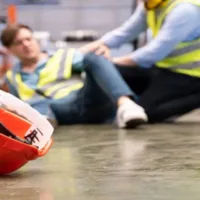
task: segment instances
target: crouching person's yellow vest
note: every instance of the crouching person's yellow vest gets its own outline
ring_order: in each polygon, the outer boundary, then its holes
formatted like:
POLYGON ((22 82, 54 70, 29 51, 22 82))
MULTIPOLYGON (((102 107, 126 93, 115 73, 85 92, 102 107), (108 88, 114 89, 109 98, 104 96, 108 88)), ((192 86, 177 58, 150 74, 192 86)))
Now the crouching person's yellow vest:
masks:
POLYGON ((79 77, 72 76, 72 63, 75 50, 73 49, 66 50, 60 49, 49 59, 45 67, 40 71, 39 78, 37 85, 33 88, 32 88, 23 82, 21 77, 20 70, 14 67, 13 69, 7 72, 7 78, 10 84, 14 87, 18 94, 19 98, 28 103, 32 104, 35 102, 39 102, 45 98, 56 99, 60 99, 68 95, 72 91, 80 89, 83 85, 83 83, 79 77))
MULTIPOLYGON (((160 68, 165 68, 171 70, 175 72, 184 74, 195 77, 200 77, 200 38, 197 39, 189 42, 183 42, 176 46, 176 47, 173 52, 172 52, 164 59, 156 63, 156 66, 160 68)), ((165 3, 165 5, 155 9, 147 11, 147 23, 153 34, 153 37, 156 37, 164 22, 166 17, 178 4, 185 3, 190 3, 195 5, 200 6, 200 1, 198 0, 170 0, 165 3)), ((194 23, 196 22, 192 22, 190 23, 194 23)))

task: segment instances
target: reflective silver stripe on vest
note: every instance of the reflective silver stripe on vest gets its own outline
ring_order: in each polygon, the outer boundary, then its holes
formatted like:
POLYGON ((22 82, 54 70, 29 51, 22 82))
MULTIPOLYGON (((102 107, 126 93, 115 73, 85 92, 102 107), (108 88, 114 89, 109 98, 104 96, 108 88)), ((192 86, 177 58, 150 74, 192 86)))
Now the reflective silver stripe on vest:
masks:
POLYGON ((15 74, 12 70, 12 77, 13 85, 16 86, 17 86, 16 88, 17 90, 18 86, 16 79, 15 74))
POLYGON ((65 63, 68 52, 68 51, 66 48, 63 53, 61 58, 60 62, 59 66, 60 65, 57 75, 57 78, 58 80, 63 78, 64 76, 65 67, 65 63))
POLYGON ((197 41, 197 43, 193 44, 190 45, 179 49, 176 49, 167 56, 169 57, 173 57, 178 56, 191 52, 195 50, 199 50, 198 49, 200 50, 200 41, 197 41))
MULTIPOLYGON (((174 66, 170 66, 169 69, 192 69, 200 67, 200 61, 196 61, 198 62, 194 62, 185 64, 181 64, 174 66)), ((160 66, 162 66, 161 64, 160 66)))
POLYGON ((65 82, 67 83, 63 85, 51 93, 50 94, 49 96, 53 98, 57 93, 58 91, 62 89, 67 88, 72 85, 79 83, 81 83, 82 82, 80 78, 79 79, 74 77, 75 78, 71 78, 71 79, 65 82))
POLYGON ((57 81, 44 86, 44 87, 41 88, 37 90, 37 92, 43 94, 43 96, 48 97, 46 98, 50 98, 54 97, 55 94, 61 89, 66 88, 74 84, 82 82, 81 77, 80 79, 80 75, 78 79, 76 76, 73 76, 68 80, 65 79, 57 81), (45 96, 45 91, 52 87, 53 87, 57 84, 62 84, 64 82, 65 84, 57 88, 53 91, 47 96, 46 94, 45 96))
POLYGON ((53 82, 45 85, 40 88, 38 88, 36 92, 40 93, 39 94, 44 96, 48 98, 53 97, 52 95, 48 95, 48 96, 45 95, 45 91, 54 86, 55 86, 55 82, 57 84, 63 83, 64 80, 66 83, 66 87, 72 84, 72 83, 70 82, 74 80, 71 80, 71 78, 68 80, 64 79, 65 63, 68 52, 68 49, 65 49, 61 57, 59 64, 59 69, 57 73, 57 77, 56 81, 53 82))

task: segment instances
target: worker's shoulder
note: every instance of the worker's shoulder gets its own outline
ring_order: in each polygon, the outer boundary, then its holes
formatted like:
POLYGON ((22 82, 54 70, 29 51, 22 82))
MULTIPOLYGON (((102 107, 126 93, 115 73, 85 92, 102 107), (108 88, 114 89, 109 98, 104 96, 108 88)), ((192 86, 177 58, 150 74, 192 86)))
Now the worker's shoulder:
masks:
POLYGON ((176 14, 184 13, 187 17, 187 14, 195 15, 196 14, 200 14, 199 9, 200 11, 200 0, 186 0, 182 1, 178 1, 180 2, 177 4, 176 3, 173 10, 175 10, 173 11, 178 13, 176 14))
MULTIPOLYGON (((198 5, 190 3, 193 1, 188 1, 186 0, 181 3, 176 5, 168 15, 167 18, 170 22, 171 23, 175 23, 187 25, 187 24, 192 22, 194 25, 194 22, 197 26, 199 24, 200 12, 200 4, 198 5)), ((197 1, 200 3, 200 0, 194 0, 197 1)))

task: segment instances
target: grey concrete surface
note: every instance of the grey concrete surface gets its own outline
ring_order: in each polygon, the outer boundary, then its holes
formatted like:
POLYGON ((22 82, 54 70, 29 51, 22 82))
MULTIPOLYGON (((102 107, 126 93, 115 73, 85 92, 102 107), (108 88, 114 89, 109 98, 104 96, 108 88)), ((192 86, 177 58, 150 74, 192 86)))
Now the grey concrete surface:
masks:
POLYGON ((17 172, 0 178, 0 200, 196 200, 200 199, 200 144, 199 123, 190 122, 184 123, 179 122, 175 124, 144 126, 136 130, 119 130, 115 127, 106 125, 100 126, 79 126, 61 127, 55 132, 54 139, 54 144, 50 152, 44 157, 30 163, 17 172))

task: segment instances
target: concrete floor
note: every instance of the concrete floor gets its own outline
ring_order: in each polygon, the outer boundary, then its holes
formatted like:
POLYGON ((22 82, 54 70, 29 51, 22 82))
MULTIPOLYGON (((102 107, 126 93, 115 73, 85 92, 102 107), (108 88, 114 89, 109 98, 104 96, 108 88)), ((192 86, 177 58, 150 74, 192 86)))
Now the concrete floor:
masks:
POLYGON ((199 135, 200 125, 197 123, 187 122, 189 123, 182 123, 162 125, 144 126, 137 130, 119 130, 112 126, 82 126, 60 127, 55 133, 55 141, 51 150, 45 157, 32 162, 27 165, 17 172, 0 178, 0 200, 195 200, 200 199, 200 133, 199 135))

